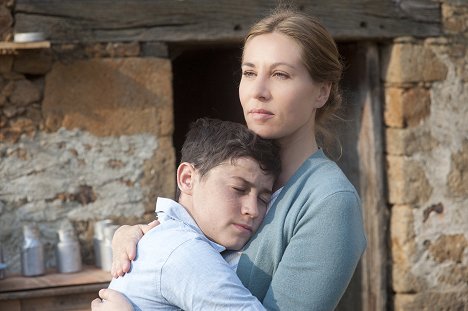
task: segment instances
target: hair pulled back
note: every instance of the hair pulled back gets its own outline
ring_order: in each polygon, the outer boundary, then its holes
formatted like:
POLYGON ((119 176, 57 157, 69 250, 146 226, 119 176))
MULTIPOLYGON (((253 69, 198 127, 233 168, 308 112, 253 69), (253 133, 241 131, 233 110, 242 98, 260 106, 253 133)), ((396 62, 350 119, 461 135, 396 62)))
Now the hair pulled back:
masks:
POLYGON ((331 140, 331 134, 326 124, 334 118, 341 107, 342 101, 341 91, 339 85, 342 75, 343 67, 339 53, 336 44, 331 35, 321 23, 312 17, 290 8, 277 8, 273 13, 256 23, 250 30, 245 38, 244 45, 251 39, 257 36, 275 32, 283 34, 291 38, 300 46, 302 59, 304 64, 313 80, 317 82, 331 82, 331 88, 329 98, 323 107, 317 110, 316 114, 315 127, 316 132, 323 140, 327 141, 331 140))

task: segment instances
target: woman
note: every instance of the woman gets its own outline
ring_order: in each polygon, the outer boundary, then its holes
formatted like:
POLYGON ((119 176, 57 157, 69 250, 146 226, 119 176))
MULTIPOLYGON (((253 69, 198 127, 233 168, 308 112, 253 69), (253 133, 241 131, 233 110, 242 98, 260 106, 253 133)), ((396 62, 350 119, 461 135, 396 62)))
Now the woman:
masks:
MULTIPOLYGON (((267 310, 333 310, 338 303, 348 284, 366 245, 358 196, 354 188, 336 164, 327 158, 317 143, 317 137, 324 137, 328 135, 324 125, 336 112, 342 103, 338 84, 342 74, 342 67, 336 45, 327 30, 319 23, 306 15, 289 10, 279 10, 253 26, 245 40, 242 62, 242 77, 239 88, 240 99, 248 127, 262 137, 276 140, 281 148, 282 172, 275 185, 275 196, 262 226, 243 251, 238 263, 237 273, 242 282, 263 304, 267 310)), ((134 258, 136 242, 150 226, 127 226, 120 229, 114 238, 114 245, 123 245, 131 249, 127 252, 123 247, 114 249, 119 259, 113 269, 114 275, 121 275, 130 268, 128 258, 134 258)), ((103 291, 103 296, 113 302, 115 293, 103 291)))

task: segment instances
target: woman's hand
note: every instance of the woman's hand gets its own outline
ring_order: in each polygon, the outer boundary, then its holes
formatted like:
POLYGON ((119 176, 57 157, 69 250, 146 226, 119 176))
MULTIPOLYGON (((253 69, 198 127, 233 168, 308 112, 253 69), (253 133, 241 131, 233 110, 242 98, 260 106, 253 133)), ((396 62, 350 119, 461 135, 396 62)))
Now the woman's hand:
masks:
POLYGON ((107 310, 112 311, 132 311, 134 310, 132 306, 125 296, 119 292, 111 289, 100 289, 99 294, 100 298, 94 299, 91 303, 91 311, 105 311, 107 310))
POLYGON ((115 278, 122 276, 130 270, 130 261, 135 259, 136 253, 136 247, 139 240, 151 229, 160 224, 159 221, 155 220, 146 225, 140 224, 131 226, 127 225, 124 225, 118 228, 115 233, 112 240, 112 247, 113 259, 111 271, 111 275, 115 278))

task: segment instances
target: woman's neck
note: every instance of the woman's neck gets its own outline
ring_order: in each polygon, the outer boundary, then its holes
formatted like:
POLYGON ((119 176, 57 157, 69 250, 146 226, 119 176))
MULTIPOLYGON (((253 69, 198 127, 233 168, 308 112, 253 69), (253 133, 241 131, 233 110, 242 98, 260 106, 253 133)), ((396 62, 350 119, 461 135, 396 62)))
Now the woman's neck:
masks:
POLYGON ((280 154, 282 167, 281 173, 274 186, 275 191, 286 184, 286 183, 304 162, 309 157, 318 150, 318 148, 313 130, 307 133, 294 135, 277 140, 281 148, 280 154))

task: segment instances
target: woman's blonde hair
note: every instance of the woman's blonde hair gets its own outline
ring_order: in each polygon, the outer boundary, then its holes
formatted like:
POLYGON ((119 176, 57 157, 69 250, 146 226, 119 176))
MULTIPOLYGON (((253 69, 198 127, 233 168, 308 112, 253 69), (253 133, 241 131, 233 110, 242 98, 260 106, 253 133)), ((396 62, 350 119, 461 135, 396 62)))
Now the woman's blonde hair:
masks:
POLYGON ((343 67, 339 53, 336 44, 331 35, 323 25, 315 19, 291 8, 279 8, 272 13, 255 24, 250 30, 245 38, 244 45, 251 39, 259 35, 276 32, 286 35, 294 40, 301 47, 302 59, 304 64, 313 80, 317 82, 331 82, 331 87, 329 99, 323 107, 317 110, 315 123, 317 135, 326 143, 332 140, 332 135, 326 124, 335 117, 338 117, 337 112, 341 108, 342 100, 341 91, 339 85, 342 75, 343 67))

